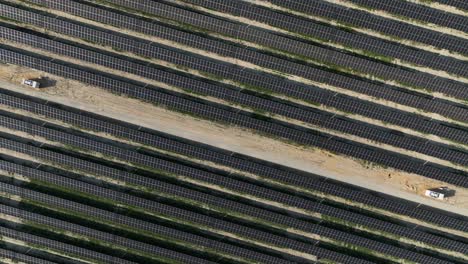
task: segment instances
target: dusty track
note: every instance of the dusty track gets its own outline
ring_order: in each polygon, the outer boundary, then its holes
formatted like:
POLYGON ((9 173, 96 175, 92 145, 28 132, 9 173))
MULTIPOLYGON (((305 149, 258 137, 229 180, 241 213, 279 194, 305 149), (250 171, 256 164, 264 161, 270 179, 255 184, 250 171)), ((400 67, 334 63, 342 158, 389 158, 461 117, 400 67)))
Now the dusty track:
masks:
POLYGON ((81 83, 21 67, 8 65, 0 65, 0 87, 20 92, 89 111, 105 116, 118 119, 178 136, 269 161, 357 185, 367 188, 418 202, 424 204, 465 215, 468 215, 468 190, 452 186, 456 191, 456 196, 441 202, 422 197, 424 190, 429 187, 434 187, 446 184, 417 175, 389 169, 378 167, 321 150, 292 145, 288 143, 262 136, 238 127, 228 127, 167 110, 159 107, 136 100, 112 94, 98 88, 85 85, 81 83), (28 87, 17 85, 22 78, 35 78, 33 77, 46 76, 58 82, 54 86, 38 91, 28 87))

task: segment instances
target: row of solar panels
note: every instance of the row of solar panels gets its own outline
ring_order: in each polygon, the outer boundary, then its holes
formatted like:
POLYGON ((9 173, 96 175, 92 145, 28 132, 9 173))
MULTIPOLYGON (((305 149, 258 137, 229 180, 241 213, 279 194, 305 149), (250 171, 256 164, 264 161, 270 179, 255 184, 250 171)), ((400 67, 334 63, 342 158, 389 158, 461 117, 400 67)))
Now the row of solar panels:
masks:
POLYGON ((88 113, 76 114, 76 110, 70 111, 62 110, 65 106, 53 107, 50 102, 45 102, 39 103, 31 101, 32 97, 26 100, 20 98, 2 94, 1 100, 1 104, 11 107, 28 111, 55 120, 59 120, 72 125, 90 130, 103 132, 118 137, 125 138, 129 140, 168 151, 203 160, 207 160, 239 169, 251 173, 258 174, 284 182, 298 186, 304 186, 320 192, 323 192, 389 210, 396 213, 407 215, 448 227, 462 230, 466 230, 465 222, 439 214, 430 211, 424 210, 420 207, 415 205, 409 205, 405 206, 401 201, 395 201, 383 199, 367 193, 357 191, 317 179, 313 180, 308 176, 302 176, 299 174, 278 169, 261 164, 239 157, 235 154, 229 152, 225 153, 218 150, 208 149, 203 147, 166 138, 165 136, 156 135, 151 131, 146 132, 137 127, 133 127, 129 124, 115 123, 115 120, 105 121, 100 117, 93 117, 88 113))
MULTIPOLYGON (((312 38, 316 37, 323 42, 339 43, 346 47, 353 47, 363 50, 367 50, 377 55, 400 59, 412 63, 467 76, 467 64, 462 61, 437 54, 396 43, 383 40, 356 32, 351 32, 305 18, 279 12, 242 1, 234 1, 224 2, 205 0, 191 1, 192 2, 209 8, 259 21, 278 28, 307 35, 312 38)), ((362 65, 352 65, 365 72, 374 73, 378 76, 406 80, 416 85, 433 89, 442 89, 435 84, 448 83, 442 78, 434 78, 433 84, 429 82, 426 75, 416 72, 409 73, 402 70, 369 61, 361 60, 366 62, 362 65), (378 65, 377 69, 371 69, 371 64, 374 68, 378 65), (414 78, 408 79, 409 75, 414 78), (386 69, 389 73, 382 70, 386 69)), ((258 30, 254 32, 260 36, 255 40, 255 34, 246 32, 254 30, 250 27, 237 25, 237 35, 271 45, 281 45, 277 41, 295 44, 287 45, 286 49, 307 56, 304 50, 299 51, 295 46, 311 48, 311 45, 300 41, 296 41, 258 30)), ((144 5, 145 10, 149 10, 154 14, 159 14, 169 7, 146 0, 140 0, 144 5)), ((191 21, 204 21, 206 16, 195 13, 190 13, 191 21)), ((132 7, 128 0, 113 0, 109 2, 120 4, 127 7, 132 7)), ((216 31, 224 30, 225 27, 212 27, 208 29, 216 31)), ((456 89, 457 83, 447 84, 451 90, 456 89)), ((223 19, 218 19, 216 25, 223 24, 223 19)), ((345 54, 334 54, 334 56, 346 56, 345 54)), ((225 30, 224 34, 231 33, 225 30)), ((199 22, 200 26, 206 24, 199 22)), ((301 40, 310 43, 306 40, 301 40)))
POLYGON ((468 3, 466 1, 462 0, 437 0, 434 2, 436 2, 447 5, 451 6, 456 7, 464 11, 467 11, 468 9, 468 3))
MULTIPOLYGON (((65 188, 69 188, 71 192, 76 191, 84 194, 89 198, 94 196, 100 199, 107 199, 113 203, 128 205, 145 211, 142 216, 134 216, 141 219, 150 218, 163 220, 168 218, 175 219, 185 225, 189 224, 194 228, 200 227, 208 237, 217 235, 222 237, 227 231, 227 234, 235 234, 237 243, 245 244, 243 240, 247 238, 251 241, 257 241, 261 243, 260 248, 265 247, 264 251, 269 249, 267 245, 294 250, 325 258, 347 263, 368 263, 364 260, 360 260, 314 246, 318 242, 310 238, 308 243, 303 242, 261 231, 257 229, 250 228, 210 216, 164 204, 153 200, 149 200, 125 193, 70 179, 42 173, 41 175, 29 175, 30 178, 45 181, 49 184, 54 184, 65 188)), ((0 139, 2 147, 22 153, 26 153, 40 159, 53 161, 70 167, 70 163, 74 163, 73 169, 76 170, 78 165, 83 165, 83 161, 80 161, 75 158, 58 154, 54 152, 42 150, 13 141, 4 139, 0 139)), ((80 167, 82 171, 89 172, 89 168, 84 168, 80 167)), ((247 242, 251 246, 255 246, 255 243, 247 242)), ((36 200, 37 193, 32 197, 36 200)), ((93 212, 93 217, 98 215, 93 212)), ((30 197, 26 196, 24 197, 30 199, 30 197)), ((103 175, 102 171, 99 175, 103 175)))
MULTIPOLYGON (((78 259, 86 260, 91 258, 92 262, 100 261, 106 263, 139 263, 120 258, 114 254, 125 255, 116 250, 107 254, 102 253, 82 246, 76 246, 69 242, 67 243, 52 239, 49 239, 43 236, 31 234, 23 231, 1 227, 0 232, 2 236, 13 238, 49 250, 53 250, 67 254, 73 258, 73 256, 78 257, 77 263, 84 263, 78 259)), ((80 213, 88 214, 88 217, 103 217, 96 211, 90 210, 92 207, 72 202, 72 201, 59 198, 6 183, 1 182, 0 185, 0 190, 5 193, 19 195, 24 198, 47 204, 56 208, 63 208, 73 212, 79 212, 78 207, 83 207, 88 209, 88 211, 80 213)), ((182 261, 181 263, 212 263, 202 259, 174 251, 162 248, 158 253, 162 256, 173 259, 178 259, 182 261)), ((60 263, 73 263, 73 260, 68 259, 68 261, 60 263)), ((117 220, 116 213, 108 212, 112 214, 117 220)), ((119 236, 114 236, 116 240, 119 236)), ((63 258, 67 259, 66 254, 63 258)), ((34 209, 38 210, 38 206, 34 209)), ((130 255, 128 257, 136 257, 130 255)))
MULTIPOLYGON (((458 120, 468 121, 468 108, 463 105, 457 104, 415 92, 409 92, 390 85, 365 81, 354 76, 349 76, 287 60, 237 46, 230 45, 222 41, 218 41, 173 29, 169 27, 145 21, 93 7, 70 1, 70 3, 59 3, 55 2, 49 6, 97 21, 138 31, 147 34, 160 37, 219 54, 219 55, 243 60, 266 68, 300 76, 315 81, 361 93, 436 113, 458 120)), ((428 74, 412 71, 405 71, 399 68, 391 67, 391 71, 383 64, 363 59, 336 51, 331 54, 324 53, 323 48, 306 45, 308 51, 316 50, 316 54, 323 56, 319 60, 327 61, 333 65, 339 65, 360 71, 356 66, 361 65, 367 68, 363 72, 380 69, 380 73, 387 74, 396 71, 401 72, 396 75, 384 76, 384 78, 394 78, 402 82, 464 98, 468 98, 468 93, 463 84, 448 80, 442 80, 438 77, 428 74), (412 83, 414 79, 424 82, 412 83)), ((183 23, 193 23, 198 21, 203 25, 209 25, 220 27, 219 33, 228 34, 237 38, 242 38, 242 34, 254 29, 247 28, 240 30, 236 23, 231 30, 222 30, 222 20, 214 22, 197 13, 188 13, 194 17, 189 20, 182 20, 183 23)), ((277 36, 258 30, 249 34, 256 42, 271 41, 277 36)), ((163 13, 177 14, 181 12, 171 12, 171 7, 168 11, 163 9, 163 13)), ((285 38, 276 41, 276 43, 285 43, 285 38)), ((291 42, 290 47, 298 47, 301 46, 291 42)), ((31 19, 28 14, 27 20, 31 19)))
MULTIPOLYGON (((356 32, 351 32, 305 18, 295 16, 281 12, 277 12, 242 1, 225 1, 221 2, 217 1, 198 0, 190 2, 202 5, 212 9, 228 12, 239 15, 274 26, 281 29, 286 29, 290 31, 308 35, 308 36, 333 43, 340 43, 344 46, 353 47, 391 58, 395 58, 415 64, 443 70, 464 76, 468 75, 468 66, 465 62, 411 47, 405 46, 397 43, 386 41, 356 32)), ((308 56, 307 52, 304 48, 311 49, 311 45, 307 45, 303 42, 295 41, 290 38, 282 38, 276 34, 271 34, 264 31, 257 30, 251 26, 238 24, 236 29, 232 28, 230 33, 235 33, 250 39, 258 33, 260 37, 256 41, 264 42, 274 47, 281 47, 281 42, 292 43, 287 45, 287 49, 308 56), (296 50, 296 46, 301 50, 296 50)), ((163 15, 169 7, 163 4, 146 0, 131 1, 129 0, 109 0, 113 3, 143 11, 146 13, 163 15)), ((225 26, 216 27, 210 26, 210 30, 219 30, 229 28, 226 26, 233 23, 217 19, 216 25, 220 24, 225 26)), ((197 17, 202 21, 205 16, 191 12, 190 16, 185 18, 195 22, 197 17)), ((175 18, 181 10, 177 8, 177 12, 169 14, 175 18)), ((385 76, 386 73, 379 71, 379 75, 385 76)), ((59 8, 60 5, 55 5, 54 8, 59 8)), ((439 82, 436 77, 435 82, 439 82)), ((426 82, 425 86, 430 85, 426 82)), ((416 81, 421 83, 421 80, 416 81)))
MULTIPOLYGON (((370 74, 381 77, 383 79, 392 79, 407 84, 447 94, 455 97, 464 98, 468 98, 468 93, 462 83, 457 82, 422 72, 393 66, 346 53, 341 51, 313 45, 256 29, 247 25, 241 25, 226 21, 221 18, 214 18, 194 12, 182 11, 183 9, 172 7, 154 2, 150 2, 152 14, 161 16, 166 13, 170 13, 170 18, 201 27, 218 33, 225 34, 238 38, 249 40, 259 44, 268 46, 309 57, 333 65, 338 65, 359 72, 370 74)), ((281 16, 275 20, 283 24, 288 22, 288 19, 280 19, 292 17, 283 15, 274 12, 265 8, 260 8, 254 5, 241 1, 230 1, 226 2, 203 0, 191 1, 192 2, 225 13, 246 17, 251 19, 263 21, 267 23, 273 19, 272 17, 281 16)), ((278 25, 281 29, 286 28, 292 31, 297 30, 300 26, 292 21, 289 21, 289 26, 278 25)), ((128 6, 130 1, 123 0, 121 1, 110 1, 128 6)), ((386 94, 388 100, 398 101, 398 97, 394 98, 386 94)), ((362 86, 366 84, 361 81, 355 81, 357 85, 362 86)), ((391 90, 392 87, 384 84, 385 90, 391 90)), ((385 96, 380 93, 375 95, 378 97, 385 96)), ((311 23, 303 26, 310 26, 315 24, 311 23)), ((372 89, 379 86, 373 85, 372 89)))
MULTIPOLYGON (((21 248, 17 246, 18 247, 16 247, 18 251, 14 251, 9 249, 5 249, 1 248, 0 251, 0 258, 13 261, 29 263, 44 264, 50 264, 57 263, 32 256, 30 256, 23 253, 28 253, 32 251, 28 248, 21 248)), ((5 246, 9 246, 6 243, 5 246)))
MULTIPOLYGON (((24 124, 20 121, 16 121, 9 118, 3 118, 2 125, 11 129, 18 130, 82 149, 92 150, 110 156, 114 156, 124 160, 179 174, 206 181, 217 185, 221 184, 220 175, 216 176, 199 170, 195 172, 193 168, 183 168, 184 166, 146 156, 121 149, 93 141, 29 124, 24 124)), ((157 205, 157 203, 100 188, 93 185, 51 175, 47 173, 32 173, 30 168, 27 173, 24 169, 17 167, 13 169, 10 164, 5 170, 17 173, 36 180, 45 181, 61 186, 105 198, 111 199, 134 206, 143 208, 182 219, 186 216, 187 221, 223 228, 228 232, 239 232, 234 225, 218 222, 211 218, 199 215, 195 217, 192 213, 162 205, 157 205), (205 219, 200 221, 199 217, 205 219)), ((308 209, 335 217, 345 214, 350 216, 341 219, 367 225, 377 228, 402 235, 402 232, 412 237, 417 237, 419 241, 430 241, 431 245, 443 246, 463 251, 463 245, 458 242, 452 241, 406 228, 350 213, 346 213, 317 203, 312 206, 312 201, 293 202, 288 196, 257 186, 245 189, 247 184, 234 180, 226 179, 223 187, 240 190, 241 192, 276 200, 285 203, 290 200, 289 205, 296 206, 301 203, 303 208, 308 209)), ((364 246, 383 252, 421 262, 438 260, 432 259, 387 245, 368 240, 318 226, 302 223, 296 220, 292 220, 279 215, 279 219, 272 213, 264 210, 252 208, 244 212, 252 216, 263 218, 269 215, 268 220, 297 228, 301 228, 305 231, 317 233, 322 236, 326 235, 355 245, 364 246)), ((100 175, 115 178, 115 174, 127 174, 116 169, 89 162, 47 150, 43 150, 6 139, 0 139, 0 146, 53 164, 61 164, 73 170, 77 170, 94 175, 100 175)), ((241 234, 245 236, 252 235, 253 230, 245 230, 241 234)), ((298 244, 296 250, 308 250, 307 248, 298 244)), ((233 209, 230 202, 223 204, 225 208, 233 209)), ((266 239, 260 233, 255 239, 266 239)), ((53 146, 41 143, 42 147, 51 148, 53 146)), ((201 198, 197 193, 191 196, 195 199, 201 198)), ((237 207, 249 207, 237 203, 237 207)), ((296 245, 287 244, 286 247, 296 247, 296 245)), ((279 243, 279 238, 273 240, 279 243)), ((332 257, 325 254, 326 258, 332 257)), ((130 175, 126 179, 134 177, 130 175)))
POLYGON ((442 145, 429 143, 425 140, 407 135, 394 133, 390 130, 384 130, 378 127, 350 120, 343 117, 338 117, 320 110, 310 110, 298 108, 290 105, 265 99, 238 91, 196 80, 152 67, 148 67, 146 62, 137 63, 69 45, 53 40, 44 38, 8 28, 0 27, 0 37, 19 42, 55 53, 71 57, 149 78, 202 94, 204 94, 276 114, 285 116, 338 131, 349 133, 359 136, 415 151, 464 165, 468 165, 468 153, 442 145))
POLYGON ((379 1, 377 0, 352 0, 352 2, 370 8, 382 10, 394 14, 421 21, 424 23, 430 23, 455 29, 465 32, 468 32, 468 18, 464 16, 446 12, 432 8, 428 8, 422 5, 402 0, 379 1))
POLYGON ((461 54, 468 54, 468 40, 461 37, 446 34, 417 26, 407 23, 388 19, 380 16, 370 15, 365 11, 348 8, 323 1, 315 1, 311 2, 306 0, 271 0, 270 2, 296 10, 323 17, 362 28, 368 29, 399 38, 405 39, 460 53, 461 54))

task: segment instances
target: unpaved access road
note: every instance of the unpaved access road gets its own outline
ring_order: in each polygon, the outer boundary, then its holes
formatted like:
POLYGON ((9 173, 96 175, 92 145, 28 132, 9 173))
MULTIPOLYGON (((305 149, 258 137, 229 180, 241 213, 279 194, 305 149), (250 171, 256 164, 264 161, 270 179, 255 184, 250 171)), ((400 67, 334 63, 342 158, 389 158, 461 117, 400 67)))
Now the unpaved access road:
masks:
POLYGON ((259 135, 251 131, 238 127, 222 125, 175 112, 133 99, 112 94, 104 90, 81 83, 22 67, 11 65, 0 64, 0 87, 14 91, 23 93, 124 121, 132 123, 184 138, 232 151, 297 169, 331 178, 431 206, 468 216, 468 189, 452 186, 417 175, 391 169, 374 166, 346 157, 327 152, 316 148, 297 146, 281 141, 259 135), (444 201, 437 201, 424 197, 423 193, 426 188, 441 186, 448 186, 456 190, 456 195, 444 201), (38 90, 20 84, 22 78, 36 78, 41 76, 48 77, 56 83, 52 86, 38 90))

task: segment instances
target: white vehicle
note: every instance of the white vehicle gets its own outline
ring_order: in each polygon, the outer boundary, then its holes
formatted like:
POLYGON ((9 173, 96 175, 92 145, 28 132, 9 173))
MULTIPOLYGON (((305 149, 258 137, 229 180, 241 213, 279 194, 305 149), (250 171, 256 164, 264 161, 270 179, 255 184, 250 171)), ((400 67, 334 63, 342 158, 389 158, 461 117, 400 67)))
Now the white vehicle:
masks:
POLYGON ((23 79, 22 82, 23 85, 27 85, 32 87, 35 88, 39 88, 40 86, 41 85, 37 82, 36 81, 23 79))
POLYGON ((435 191, 427 190, 426 191, 425 195, 432 198, 443 200, 445 195, 443 193, 439 193, 435 191))
POLYGON ((447 187, 439 187, 441 188, 430 189, 426 190, 425 195, 432 198, 442 200, 446 197, 446 194, 448 194, 449 190, 447 187))

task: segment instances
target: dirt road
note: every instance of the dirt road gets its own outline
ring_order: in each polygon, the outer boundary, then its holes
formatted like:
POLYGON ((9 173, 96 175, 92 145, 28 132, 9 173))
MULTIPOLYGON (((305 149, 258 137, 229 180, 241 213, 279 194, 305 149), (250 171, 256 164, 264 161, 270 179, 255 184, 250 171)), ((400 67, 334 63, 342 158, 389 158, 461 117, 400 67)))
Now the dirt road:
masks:
POLYGON ((167 110, 156 106, 133 99, 115 95, 98 88, 25 68, 9 65, 0 65, 0 87, 24 93, 96 113, 185 138, 283 165, 342 181, 425 204, 442 209, 468 216, 468 189, 459 188, 448 185, 456 190, 456 196, 442 202, 423 197, 423 193, 426 188, 447 185, 421 176, 374 166, 356 160, 317 149, 297 146, 262 136, 238 127, 228 127, 167 110), (19 85, 21 78, 33 78, 45 75, 56 82, 54 86, 38 90, 25 86, 19 85))

